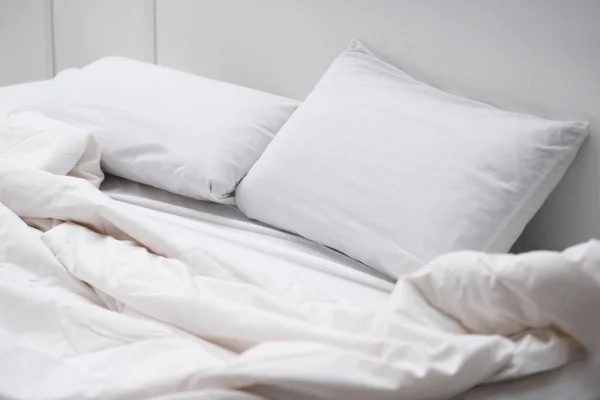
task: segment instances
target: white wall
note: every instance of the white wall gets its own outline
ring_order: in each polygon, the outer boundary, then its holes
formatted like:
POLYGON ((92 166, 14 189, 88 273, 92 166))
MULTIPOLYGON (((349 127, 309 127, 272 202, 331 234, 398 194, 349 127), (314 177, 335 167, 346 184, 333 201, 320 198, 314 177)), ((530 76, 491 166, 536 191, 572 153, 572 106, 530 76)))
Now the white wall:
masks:
POLYGON ((57 72, 70 67, 80 67, 104 56, 113 55, 121 55, 146 61, 153 62, 155 57, 154 34, 154 0, 0 0, 0 86, 4 85, 51 78, 57 72))
POLYGON ((50 78, 53 74, 52 62, 50 12, 50 0, 0 0, 0 86, 9 84, 50 78))
POLYGON ((72 67, 81 67, 99 58, 109 55, 121 55, 149 62, 154 62, 154 13, 152 0, 54 0, 55 54, 57 71, 72 67))

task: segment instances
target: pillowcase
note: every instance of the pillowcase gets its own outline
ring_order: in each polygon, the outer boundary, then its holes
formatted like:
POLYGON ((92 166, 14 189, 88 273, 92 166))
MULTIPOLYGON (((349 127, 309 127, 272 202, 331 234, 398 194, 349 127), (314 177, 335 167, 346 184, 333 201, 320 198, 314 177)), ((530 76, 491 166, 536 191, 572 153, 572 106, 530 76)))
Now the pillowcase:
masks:
POLYGON ((462 249, 496 252, 507 252, 564 174, 586 136, 587 123, 578 122, 558 122, 501 110, 488 105, 449 94, 416 80, 398 69, 378 59, 358 44, 337 58, 312 92, 282 129, 237 189, 236 200, 239 208, 250 217, 296 233, 342 252, 376 269, 395 277, 411 272, 439 254, 462 249))
POLYGON ((61 84, 78 72, 76 69, 69 69, 61 72, 53 80, 44 80, 17 84, 0 87, 0 125, 6 122, 8 115, 16 108, 20 108, 39 104, 43 104, 47 102, 53 91, 53 87, 61 84))
POLYGON ((51 101, 34 109, 51 117, 94 133, 102 143, 102 167, 108 173, 170 191, 184 196, 218 202, 227 202, 237 184, 259 157, 273 137, 298 105, 297 101, 259 91, 125 58, 109 57, 95 62, 79 70, 77 74, 57 88, 51 101))

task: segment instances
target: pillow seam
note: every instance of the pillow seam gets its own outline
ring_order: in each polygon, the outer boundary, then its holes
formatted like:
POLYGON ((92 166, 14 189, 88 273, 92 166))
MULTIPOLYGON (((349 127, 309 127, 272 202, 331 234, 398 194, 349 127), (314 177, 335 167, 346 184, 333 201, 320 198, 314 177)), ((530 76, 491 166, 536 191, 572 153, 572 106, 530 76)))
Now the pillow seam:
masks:
MULTIPOLYGON (((543 174, 526 194, 520 200, 510 213, 502 222, 496 231, 485 244, 482 249, 482 251, 487 251, 497 240, 500 235, 504 232, 511 222, 515 219, 517 215, 524 207, 527 202, 536 193, 540 186, 547 178, 567 156, 572 151, 575 146, 580 144, 585 139, 585 135, 582 135, 579 139, 572 142, 568 147, 567 151, 553 163, 553 165, 543 174)), ((557 183, 550 193, 551 194, 559 183, 557 183)), ((535 215, 542 208, 536 209, 535 215)), ((545 202, 547 198, 543 200, 545 202)))

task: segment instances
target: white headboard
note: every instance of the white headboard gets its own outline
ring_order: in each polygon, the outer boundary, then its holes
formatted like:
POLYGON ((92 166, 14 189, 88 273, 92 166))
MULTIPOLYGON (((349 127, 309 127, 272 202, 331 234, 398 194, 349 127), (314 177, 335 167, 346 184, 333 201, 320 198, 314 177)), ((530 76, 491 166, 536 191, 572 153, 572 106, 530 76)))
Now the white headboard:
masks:
MULTIPOLYGON (((449 91, 510 109, 557 119, 586 119, 591 121, 591 137, 565 178, 523 234, 515 249, 559 248, 600 235, 600 23, 600 1, 593 0, 205 0, 3 0, 0 4, 0 26, 4 22, 3 8, 34 1, 48 11, 48 29, 42 26, 35 45, 43 45, 50 34, 52 68, 41 67, 34 78, 41 78, 67 67, 83 65, 104 55, 121 54, 292 97, 303 98, 336 55, 354 38, 360 39, 378 54, 416 77, 449 91)), ((20 48, 17 59, 28 61, 20 48)), ((8 46, 0 40, 0 52, 8 46)), ((0 83, 5 68, 0 66, 0 83)))

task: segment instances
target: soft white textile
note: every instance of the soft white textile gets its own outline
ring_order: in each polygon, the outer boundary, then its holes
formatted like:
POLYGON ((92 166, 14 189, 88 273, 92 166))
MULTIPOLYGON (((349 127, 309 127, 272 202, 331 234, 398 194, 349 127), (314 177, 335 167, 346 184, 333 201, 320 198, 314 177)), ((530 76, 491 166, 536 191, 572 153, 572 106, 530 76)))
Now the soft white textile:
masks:
POLYGON ((238 183, 262 153, 270 141, 297 106, 297 101, 236 85, 209 79, 183 72, 124 58, 108 57, 97 61, 81 69, 70 79, 58 85, 49 101, 36 109, 47 115, 92 131, 102 143, 102 167, 109 173, 190 197, 220 202, 231 202, 230 196, 238 183))
POLYGON ((234 206, 195 200, 109 175, 103 182, 100 189, 114 199, 133 205, 132 210, 155 222, 163 233, 176 236, 183 230, 195 241, 199 241, 210 247, 213 258, 222 264, 243 264, 247 282, 251 280, 266 288, 278 288, 292 280, 302 286, 304 290, 332 294, 334 298, 340 298, 366 309, 376 309, 385 303, 394 286, 390 278, 342 254, 298 236, 250 220, 234 206))
POLYGON ((540 252, 517 256, 492 256, 470 252, 442 256, 413 275, 398 282, 386 305, 370 312, 317 292, 305 293, 292 281, 280 287, 261 287, 259 278, 249 284, 244 262, 222 263, 209 244, 194 240, 182 229, 177 236, 157 229, 158 224, 124 204, 112 200, 97 189, 100 151, 92 137, 50 122, 40 130, 44 117, 28 114, 10 117, 9 124, 19 128, 3 128, 0 141, 13 138, 0 155, 0 398, 84 399, 88 398, 133 399, 210 389, 242 390, 257 396, 286 399, 444 399, 459 393, 476 384, 521 376, 560 366, 579 350, 579 343, 590 350, 599 346, 600 320, 594 318, 600 305, 600 242, 590 241, 560 253, 540 252), (5 152, 36 153, 40 162, 22 162, 5 152), (47 143, 50 136, 65 149, 58 154, 47 143))
POLYGON ((567 399, 588 400, 597 400, 600 395, 600 381, 598 377, 600 373, 600 360, 588 359, 574 362, 564 367, 517 380, 481 385, 463 394, 457 396, 453 400, 563 400, 567 399))
MULTIPOLYGON (((179 231, 183 228, 191 235, 195 235, 198 241, 209 242, 214 255, 220 262, 229 263, 243 262, 246 275, 250 280, 253 276, 259 277, 256 283, 266 288, 278 287, 291 279, 305 290, 315 290, 331 294, 359 307, 373 310, 384 306, 394 286, 375 271, 349 258, 301 237, 250 220, 234 207, 191 199, 127 180, 108 175, 99 189, 112 198, 135 206, 136 211, 162 224, 161 231, 170 231, 175 226, 179 231)), ((538 400, 542 395, 545 400, 597 400, 600 393, 600 365, 594 368, 594 360, 584 359, 559 368, 521 379, 481 385, 457 396, 454 400, 538 400)), ((205 391, 177 395, 173 400, 194 399, 205 391)))
POLYGON ((358 45, 338 57, 306 100, 291 117, 237 188, 236 203, 249 217, 298 234, 338 250, 370 266, 395 277, 410 273, 439 254, 459 250, 507 252, 563 175, 586 136, 586 124, 579 122, 556 122, 521 114, 506 112, 484 104, 449 94, 417 81, 398 69, 378 59, 358 45))
POLYGON ((46 80, 24 83, 0 87, 0 125, 5 124, 5 118, 11 111, 17 108, 29 107, 47 103, 54 92, 54 87, 65 82, 77 73, 78 69, 68 69, 61 71, 53 80, 46 80))

